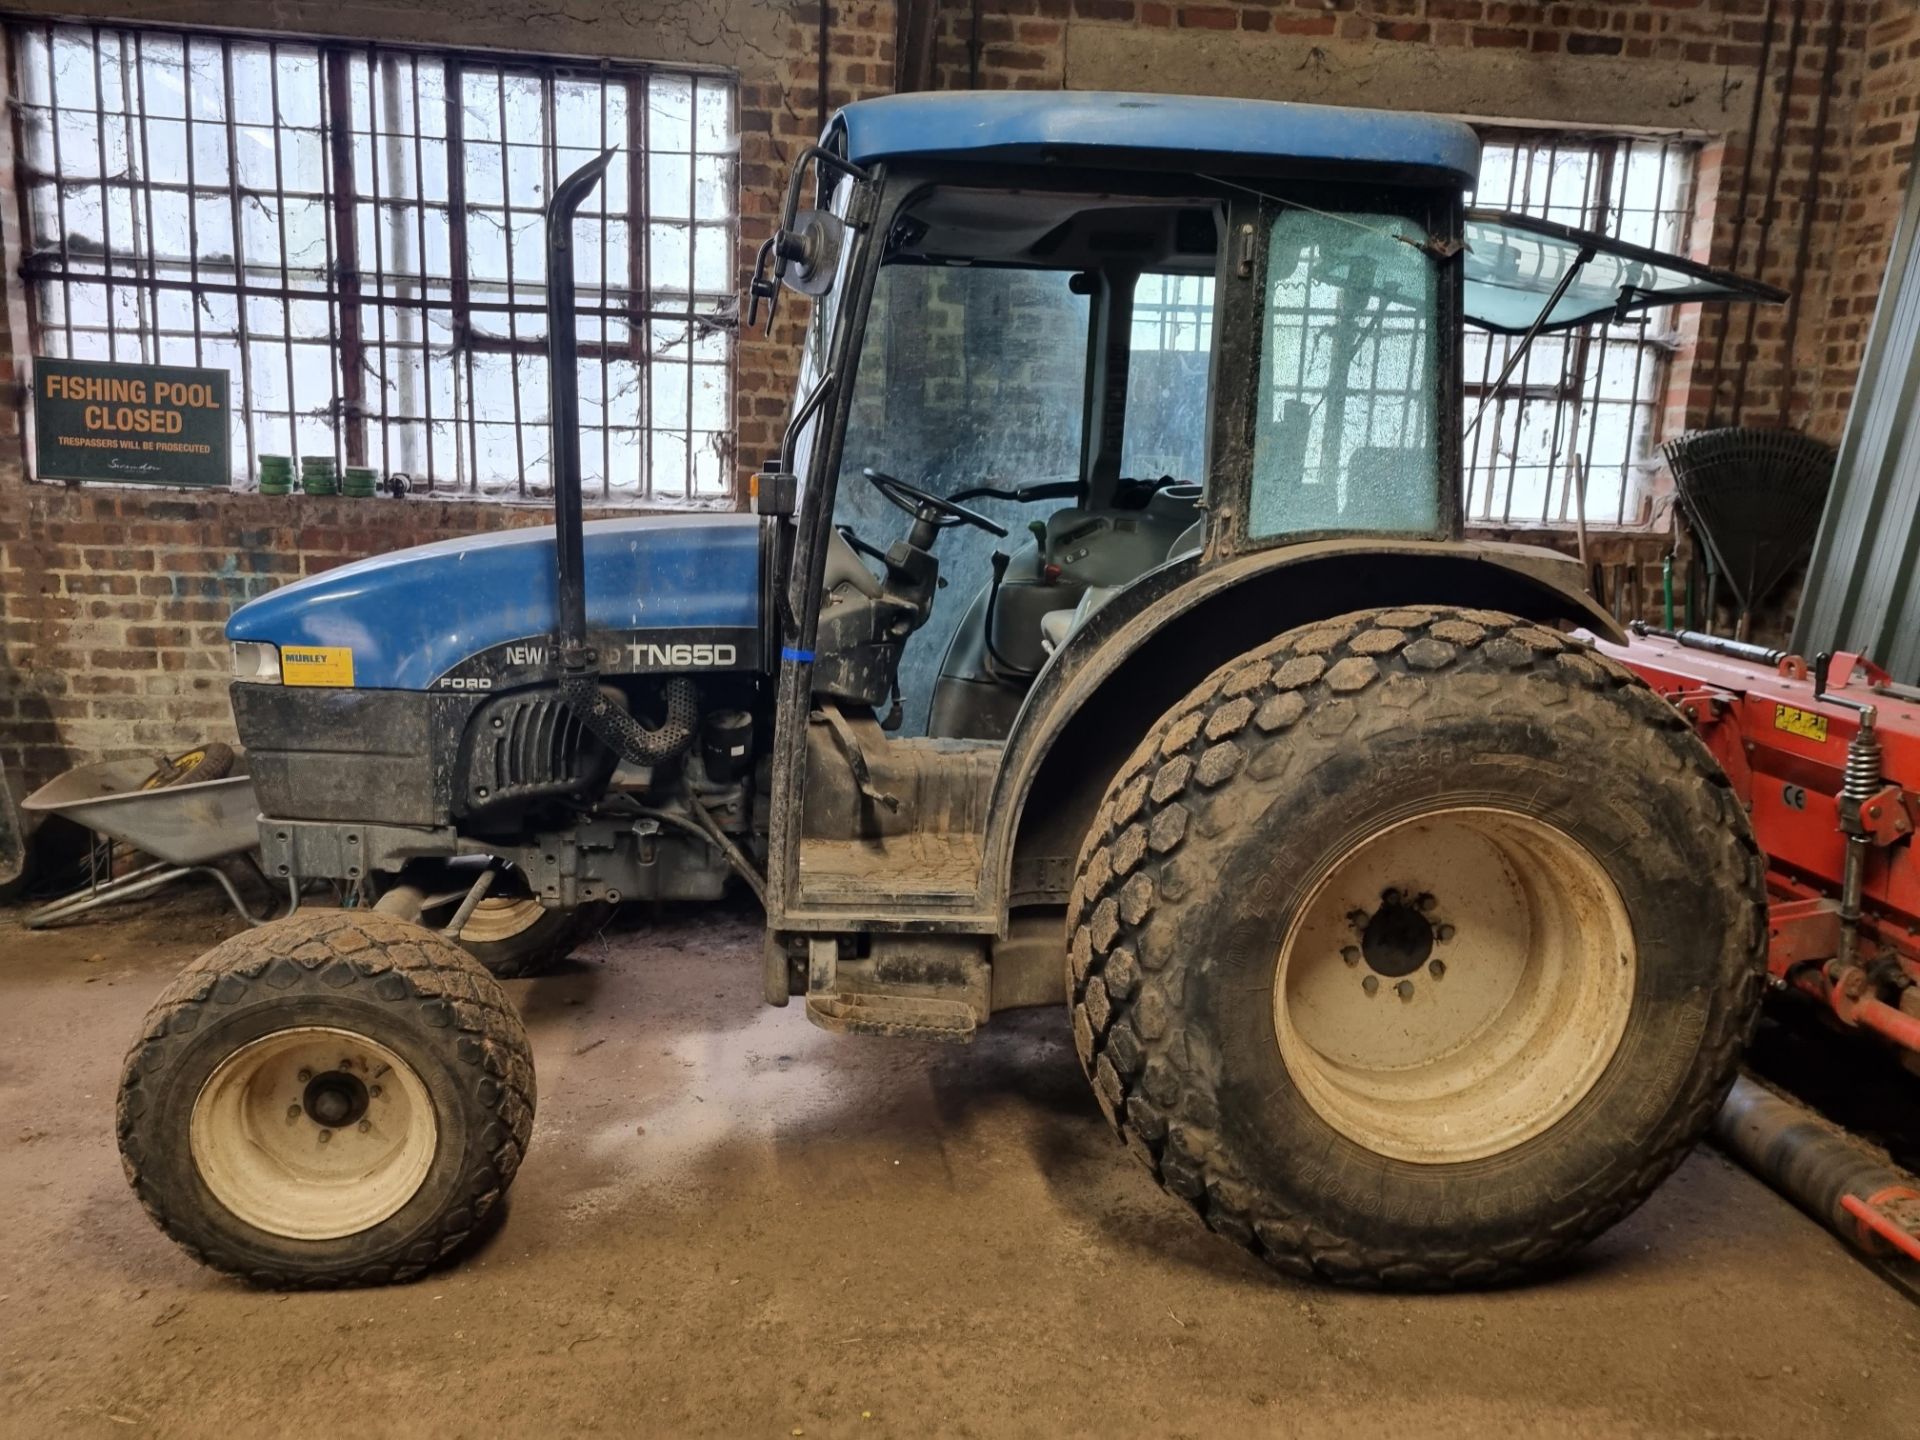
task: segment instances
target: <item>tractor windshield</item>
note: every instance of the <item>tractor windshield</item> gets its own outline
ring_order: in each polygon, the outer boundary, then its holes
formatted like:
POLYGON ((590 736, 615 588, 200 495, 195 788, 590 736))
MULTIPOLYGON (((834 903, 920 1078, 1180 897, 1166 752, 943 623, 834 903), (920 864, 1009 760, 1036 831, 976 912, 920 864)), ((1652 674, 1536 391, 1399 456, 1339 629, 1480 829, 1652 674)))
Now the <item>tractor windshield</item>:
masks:
MULTIPOLYGON (((993 552, 1032 553, 1053 516, 1072 512, 1091 468, 1087 416, 1095 283, 1086 270, 1017 265, 954 265, 907 259, 882 266, 869 307, 839 465, 833 520, 846 536, 883 548, 899 537, 901 514, 861 474, 867 466, 898 475, 936 495, 962 501, 1010 529, 1009 540, 966 525, 943 532, 938 548, 941 577, 949 590, 906 646, 899 673, 905 733, 923 732, 940 666, 957 631, 967 623, 968 601, 991 582, 993 552)), ((1213 276, 1126 270, 1115 278, 1132 296, 1121 471, 1152 483, 1169 476, 1194 491, 1203 478, 1213 309, 1213 276)), ((1039 644, 1038 622, 1018 639, 1039 644)), ((1138 568, 1164 558, 1164 544, 1138 568)))
MULTIPOLYGON (((861 477, 864 466, 887 471, 946 498, 985 488, 1009 491, 1037 482, 1074 483, 1080 475, 1090 301, 1073 289, 1071 272, 1007 267, 966 267, 904 263, 884 266, 875 282, 841 455, 834 521, 883 550, 904 529, 900 512, 861 477)), ((910 733, 918 733, 931 695, 935 670, 966 607, 957 601, 935 604, 926 624, 907 646, 899 679, 910 733)), ((1008 544, 976 528, 959 527, 943 533, 938 550, 942 576, 968 596, 989 576, 991 552, 1008 544)), ((978 495, 965 501, 1023 537, 1028 520, 1044 518, 1049 508, 978 495)))

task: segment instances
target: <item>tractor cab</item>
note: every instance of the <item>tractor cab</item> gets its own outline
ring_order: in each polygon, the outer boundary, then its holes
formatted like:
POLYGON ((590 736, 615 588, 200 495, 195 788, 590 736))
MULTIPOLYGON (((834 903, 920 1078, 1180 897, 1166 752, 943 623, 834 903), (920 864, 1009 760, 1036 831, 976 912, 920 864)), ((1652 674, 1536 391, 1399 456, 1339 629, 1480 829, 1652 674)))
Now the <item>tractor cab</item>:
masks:
POLYGON ((1468 126, 1440 118, 1198 98, 1078 94, 897 96, 848 107, 796 167, 783 229, 763 247, 754 303, 775 306, 783 287, 811 297, 801 380, 783 452, 758 481, 760 508, 789 518, 775 582, 784 640, 769 882, 777 929, 907 925, 1001 932, 1011 903, 1059 903, 1096 796, 1150 718, 1257 635, 1391 591, 1443 594, 1608 629, 1585 601, 1571 562, 1549 552, 1461 544, 1462 324, 1525 335, 1675 299, 1738 292, 1732 277, 1538 221, 1466 210, 1479 144, 1468 126))

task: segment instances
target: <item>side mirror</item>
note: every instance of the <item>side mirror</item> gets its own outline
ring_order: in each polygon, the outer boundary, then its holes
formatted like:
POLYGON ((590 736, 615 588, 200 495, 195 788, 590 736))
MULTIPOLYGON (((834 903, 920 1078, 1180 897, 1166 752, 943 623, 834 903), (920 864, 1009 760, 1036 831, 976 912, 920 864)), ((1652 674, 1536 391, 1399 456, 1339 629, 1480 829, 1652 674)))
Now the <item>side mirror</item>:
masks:
POLYGON ((811 296, 823 295, 830 287, 837 269, 845 232, 844 222, 830 212, 810 209, 799 212, 792 223, 777 233, 775 239, 775 275, 787 287, 811 296))
POLYGON ((779 290, 782 286, 810 296, 821 296, 831 287, 844 241, 845 225, 838 217, 827 211, 809 209, 800 211, 760 247, 749 291, 748 327, 757 324, 760 301, 767 301, 769 326, 777 312, 779 290), (769 258, 772 262, 772 276, 767 275, 769 258))
POLYGON ((830 287, 837 265, 845 227, 839 218, 823 210, 802 210, 798 204, 803 182, 810 170, 821 175, 821 198, 825 199, 825 173, 845 175, 864 187, 872 182, 868 172, 819 145, 809 146, 796 161, 788 186, 780 228, 760 246, 749 286, 748 327, 757 325, 761 301, 767 302, 767 323, 770 327, 777 312, 779 288, 784 284, 809 295, 820 295, 830 287), (798 264, 798 272, 789 280, 789 270, 798 264), (769 259, 772 263, 772 276, 768 275, 769 259))

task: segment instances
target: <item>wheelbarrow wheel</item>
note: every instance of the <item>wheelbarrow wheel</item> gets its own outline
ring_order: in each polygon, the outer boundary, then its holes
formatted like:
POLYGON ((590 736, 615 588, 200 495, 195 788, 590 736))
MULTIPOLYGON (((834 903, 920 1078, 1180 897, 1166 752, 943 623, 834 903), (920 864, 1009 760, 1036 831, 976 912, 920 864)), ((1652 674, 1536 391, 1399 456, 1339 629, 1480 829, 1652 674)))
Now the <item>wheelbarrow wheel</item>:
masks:
POLYGON ((409 1280, 470 1244, 496 1216, 526 1150, 536 1104, 533 1065, 523 1025, 498 984, 463 950, 425 928, 381 913, 333 911, 295 916, 236 936, 195 961, 156 1001, 126 1059, 117 1108, 123 1168, 155 1224, 204 1264, 276 1289, 378 1284, 409 1280))
POLYGON ((140 789, 149 790, 206 782, 225 778, 231 771, 235 758, 232 748, 220 742, 207 742, 181 754, 164 758, 141 784, 140 789))
MULTIPOLYGON (((220 742, 206 742, 187 751, 171 756, 162 756, 155 768, 139 785, 142 792, 225 779, 231 771, 236 758, 232 748, 220 742)), ((108 862, 110 873, 116 876, 136 867, 142 861, 142 851, 128 842, 116 842, 111 846, 108 862)))
POLYGON ((1505 1281, 1553 1261, 1630 1213, 1685 1156, 1725 1098, 1758 1007, 1766 933, 1761 861, 1744 813, 1717 764, 1678 714, 1623 668, 1559 634, 1492 611, 1410 608, 1357 614, 1297 630, 1219 670, 1163 718, 1117 775, 1087 840, 1069 910, 1069 977, 1075 1044, 1102 1108, 1133 1154, 1213 1228, 1286 1272, 1357 1284, 1430 1289, 1505 1281))

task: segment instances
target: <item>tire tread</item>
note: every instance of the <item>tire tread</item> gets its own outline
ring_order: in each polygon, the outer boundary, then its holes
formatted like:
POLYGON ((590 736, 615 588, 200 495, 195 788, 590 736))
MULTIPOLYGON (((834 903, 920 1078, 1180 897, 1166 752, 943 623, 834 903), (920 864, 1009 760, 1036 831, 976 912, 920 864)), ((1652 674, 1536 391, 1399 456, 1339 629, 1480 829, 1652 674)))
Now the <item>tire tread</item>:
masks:
POLYGON ((1228 663, 1164 716, 1121 768, 1084 844, 1068 917, 1068 983, 1076 1045, 1103 1111, 1128 1149, 1212 1228, 1287 1273, 1342 1283, 1428 1290, 1503 1283, 1581 1247, 1637 1207, 1687 1155, 1725 1099, 1758 1013, 1766 946, 1764 862, 1727 778, 1679 714, 1625 667, 1573 638, 1510 615, 1460 607, 1420 606, 1361 612, 1300 628, 1228 663), (1426 694, 1432 676, 1479 676, 1491 696, 1522 674, 1535 689, 1528 699, 1559 706, 1599 731, 1636 724, 1652 732, 1706 842, 1710 884, 1747 898, 1742 929, 1728 948, 1726 985, 1712 996, 1698 1058, 1637 1167, 1624 1167, 1576 1206, 1557 1212, 1543 1233, 1454 1254, 1369 1245, 1329 1232, 1310 1215, 1281 1213, 1237 1175, 1220 1145, 1211 1068, 1189 1043, 1179 1002, 1188 958, 1143 936, 1157 902, 1177 903, 1188 891, 1180 864, 1195 835, 1213 833, 1206 811, 1237 790, 1285 768, 1330 757, 1356 725, 1375 738, 1399 724, 1431 723, 1437 712, 1395 719, 1426 694), (1124 824, 1144 825, 1151 842, 1127 872, 1101 860, 1120 844, 1124 824), (1212 759, 1237 741, 1255 753, 1212 759))
POLYGON ((473 1240, 510 1185, 527 1151, 537 1099, 532 1058, 520 1018, 495 980, 458 946, 416 926, 375 912, 342 910, 300 914, 229 939, 188 965, 158 996, 125 1060, 116 1109, 116 1128, 126 1177, 153 1222, 204 1265, 276 1289, 307 1289, 402 1282, 416 1277, 473 1240), (195 1237, 203 1232, 177 1222, 145 1166, 139 1125, 148 1077, 162 1075, 180 1039, 194 1032, 210 1012, 236 1004, 266 985, 297 979, 306 971, 341 992, 360 992, 385 1005, 417 1005, 426 1023, 458 1033, 455 1054, 470 1068, 477 1102, 492 1115, 490 1157, 464 1181, 465 1202, 440 1215, 434 1233, 395 1257, 349 1272, 319 1274, 262 1268, 240 1254, 195 1237))

